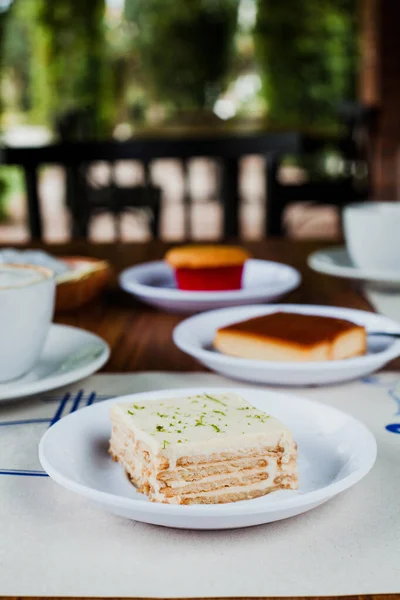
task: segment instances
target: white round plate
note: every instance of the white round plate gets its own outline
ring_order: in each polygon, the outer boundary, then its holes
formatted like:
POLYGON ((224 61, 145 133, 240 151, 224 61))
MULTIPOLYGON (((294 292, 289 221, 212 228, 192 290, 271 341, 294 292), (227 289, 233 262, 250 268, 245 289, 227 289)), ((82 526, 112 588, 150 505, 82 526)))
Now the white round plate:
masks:
POLYGON ((367 270, 358 268, 353 264, 345 247, 334 247, 316 251, 308 257, 308 266, 318 272, 339 277, 370 282, 380 284, 380 287, 388 287, 392 289, 396 289, 400 288, 400 271, 367 270))
POLYGON ((148 262, 125 270, 120 276, 120 284, 123 289, 139 298, 143 302, 164 310, 171 312, 192 313, 230 306, 236 306, 252 303, 256 304, 275 301, 283 295, 294 289, 300 284, 301 276, 297 270, 285 264, 269 261, 250 259, 245 263, 243 279, 243 288, 239 290, 215 292, 183 291, 176 288, 172 269, 163 261, 148 262))
POLYGON ((237 358, 225 355, 213 349, 213 342, 217 329, 244 320, 278 311, 292 312, 342 318, 364 326, 370 331, 389 332, 400 332, 399 324, 381 315, 364 311, 336 307, 282 304, 266 306, 251 306, 213 311, 186 319, 175 328, 173 335, 174 342, 184 352, 197 359, 210 369, 229 377, 240 379, 255 383, 286 385, 297 385, 328 384, 340 382, 363 376, 377 370, 394 358, 400 355, 400 340, 380 336, 368 338, 368 351, 366 355, 343 360, 314 362, 293 362, 253 360, 237 358))
POLYGON ((221 505, 172 505, 150 502, 147 497, 137 492, 126 476, 121 466, 112 461, 108 453, 110 430, 109 412, 111 404, 118 401, 145 402, 149 400, 206 393, 222 392, 221 388, 192 388, 142 393, 102 402, 80 410, 62 419, 47 431, 40 442, 39 457, 44 470, 59 484, 94 501, 110 512, 139 521, 171 527, 195 529, 221 529, 251 526, 287 518, 307 511, 321 504, 358 482, 373 466, 376 456, 376 441, 365 426, 352 417, 333 408, 292 395, 263 390, 233 389, 252 404, 276 417, 289 427, 298 445, 299 491, 281 490, 257 499, 221 505))
POLYGON ((31 371, 19 379, 0 384, 0 402, 28 396, 57 388, 85 378, 101 368, 109 358, 110 351, 106 342, 99 337, 85 330, 69 326, 52 324, 39 361, 31 371))

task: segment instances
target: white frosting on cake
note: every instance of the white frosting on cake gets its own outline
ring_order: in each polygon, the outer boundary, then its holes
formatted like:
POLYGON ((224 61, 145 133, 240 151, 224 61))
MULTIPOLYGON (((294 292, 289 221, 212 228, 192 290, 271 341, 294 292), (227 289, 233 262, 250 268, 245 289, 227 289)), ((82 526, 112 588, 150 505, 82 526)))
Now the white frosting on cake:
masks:
POLYGON ((151 450, 153 454, 165 456, 172 467, 180 457, 217 453, 226 453, 250 450, 261 446, 274 448, 280 444, 286 451, 287 457, 292 453, 293 441, 290 431, 275 418, 252 406, 237 394, 229 393, 214 393, 196 396, 135 403, 122 403, 115 405, 111 409, 120 422, 132 431, 136 439, 145 443, 151 450))

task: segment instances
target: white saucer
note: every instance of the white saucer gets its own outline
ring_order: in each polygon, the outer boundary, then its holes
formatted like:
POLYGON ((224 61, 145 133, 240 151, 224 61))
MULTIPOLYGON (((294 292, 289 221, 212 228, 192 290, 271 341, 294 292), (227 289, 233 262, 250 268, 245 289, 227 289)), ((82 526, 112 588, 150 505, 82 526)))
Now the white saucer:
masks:
POLYGON ((400 271, 367 270, 356 267, 352 262, 345 247, 333 247, 314 252, 308 258, 308 265, 316 271, 326 274, 339 277, 371 282, 380 284, 380 287, 400 288, 400 271))
POLYGON ((385 331, 400 332, 399 324, 383 316, 371 312, 335 307, 284 304, 268 306, 250 306, 212 311, 186 319, 175 328, 173 335, 174 342, 184 352, 197 359, 210 369, 229 377, 240 379, 255 383, 286 385, 330 384, 361 377, 379 369, 392 359, 400 355, 400 340, 378 336, 369 340, 368 353, 364 356, 337 361, 305 362, 282 362, 242 359, 221 354, 212 348, 214 336, 218 328, 240 321, 278 311, 283 311, 343 318, 365 326, 370 331, 385 331))
POLYGON ((283 295, 297 287, 301 280, 301 274, 295 269, 287 265, 270 261, 251 259, 246 262, 244 272, 243 289, 239 290, 215 292, 182 291, 176 288, 172 269, 163 261, 149 262, 124 270, 120 276, 121 287, 126 291, 134 295, 144 302, 156 307, 170 312, 193 313, 222 307, 243 305, 251 303, 255 304, 275 301, 283 295))
POLYGON ((24 376, 16 380, 0 384, 0 401, 6 401, 11 399, 20 398, 43 392, 63 386, 87 377, 102 367, 109 358, 109 348, 105 341, 99 337, 85 330, 69 326, 52 324, 41 357, 35 367, 24 376))
POLYGON ((191 388, 135 394, 99 403, 70 414, 48 429, 39 444, 39 458, 44 469, 57 483, 95 502, 108 511, 138 521, 177 528, 202 529, 223 529, 250 526, 279 520, 305 512, 321 504, 358 482, 373 466, 376 456, 376 441, 365 426, 352 417, 333 408, 292 395, 263 390, 233 389, 254 405, 278 418, 291 429, 299 450, 299 491, 282 490, 257 499, 219 505, 172 505, 149 502, 147 497, 137 492, 126 476, 121 466, 112 461, 108 453, 108 442, 110 435, 109 408, 116 401, 144 402, 148 400, 197 394, 201 392, 222 392, 221 388, 191 388))

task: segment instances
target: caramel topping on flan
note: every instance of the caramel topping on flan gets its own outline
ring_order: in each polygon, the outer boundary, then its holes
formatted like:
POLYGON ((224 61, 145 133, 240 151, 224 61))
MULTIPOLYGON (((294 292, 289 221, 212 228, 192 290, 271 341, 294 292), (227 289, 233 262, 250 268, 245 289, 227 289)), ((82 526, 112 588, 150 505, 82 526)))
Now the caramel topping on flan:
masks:
POLYGON ((334 340, 340 335, 360 326, 346 320, 328 317, 295 313, 278 312, 267 315, 254 318, 219 329, 219 332, 226 332, 255 337, 259 339, 265 337, 269 339, 274 339, 304 346, 313 346, 317 343, 334 340))

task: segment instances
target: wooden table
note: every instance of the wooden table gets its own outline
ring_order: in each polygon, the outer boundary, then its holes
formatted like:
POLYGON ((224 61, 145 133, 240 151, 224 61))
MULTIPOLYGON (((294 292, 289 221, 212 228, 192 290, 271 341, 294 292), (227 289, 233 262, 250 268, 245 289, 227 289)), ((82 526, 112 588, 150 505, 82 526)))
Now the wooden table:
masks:
MULTIPOLYGON (((182 320, 182 316, 165 314, 140 304, 115 286, 99 300, 75 312, 57 315, 56 322, 82 327, 103 337, 111 347, 111 358, 102 370, 106 372, 137 371, 149 370, 196 371, 205 370, 197 362, 174 347, 171 335, 174 327, 182 320)), ((309 253, 324 245, 315 243, 294 243, 284 240, 269 240, 264 242, 243 244, 251 250, 256 257, 284 262, 293 266, 301 271, 303 278, 302 285, 286 297, 285 301, 292 302, 322 304, 372 310, 371 306, 358 290, 346 281, 314 273, 306 265, 306 259, 309 253)), ((116 273, 129 266, 142 262, 161 258, 168 245, 158 242, 153 242, 146 244, 91 245, 84 242, 73 242, 65 245, 50 246, 36 245, 56 255, 83 255, 107 259, 114 265, 116 273)), ((382 600, 389 596, 351 596, 349 600, 382 600)), ((390 364, 390 368, 400 368, 400 362, 390 364)), ((400 594, 389 597, 400 600, 400 594)))
MULTIPOLYGON (((206 370, 192 358, 187 356, 175 347, 172 340, 172 330, 185 316, 163 313, 139 303, 131 296, 119 290, 116 281, 114 286, 99 300, 75 312, 61 314, 56 317, 56 322, 82 327, 103 337, 111 347, 111 358, 102 370, 108 372, 157 370, 180 371, 202 371, 206 370)), ((347 281, 322 275, 311 271, 306 264, 307 255, 324 244, 289 242, 284 239, 244 244, 256 257, 284 262, 293 266, 302 273, 303 281, 299 288, 286 296, 285 301, 292 302, 341 306, 367 310, 373 310, 370 304, 363 296, 361 291, 347 281)), ((142 262, 159 259, 164 255, 168 245, 160 242, 153 242, 142 244, 129 244, 95 245, 84 242, 73 242, 65 245, 37 246, 47 248, 52 254, 63 255, 86 255, 109 260, 114 267, 116 274, 125 268, 142 262)), ((400 368, 400 360, 390 366, 400 368)))

